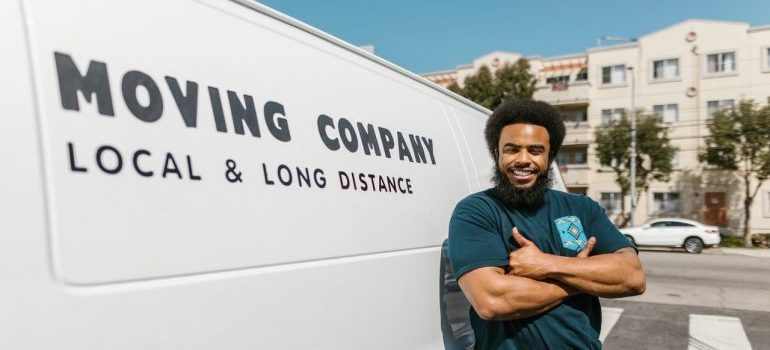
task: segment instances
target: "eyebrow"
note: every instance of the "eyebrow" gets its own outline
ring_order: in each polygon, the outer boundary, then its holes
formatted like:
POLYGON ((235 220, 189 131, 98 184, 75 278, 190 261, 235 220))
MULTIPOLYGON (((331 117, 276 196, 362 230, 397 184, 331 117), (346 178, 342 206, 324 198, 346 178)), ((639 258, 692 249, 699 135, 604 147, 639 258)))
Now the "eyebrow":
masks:
MULTIPOLYGON (((541 144, 532 144, 525 147, 528 149, 543 150, 545 149, 545 146, 541 144)), ((517 144, 511 143, 505 143, 502 148, 513 147, 517 147, 521 148, 522 146, 517 144)))

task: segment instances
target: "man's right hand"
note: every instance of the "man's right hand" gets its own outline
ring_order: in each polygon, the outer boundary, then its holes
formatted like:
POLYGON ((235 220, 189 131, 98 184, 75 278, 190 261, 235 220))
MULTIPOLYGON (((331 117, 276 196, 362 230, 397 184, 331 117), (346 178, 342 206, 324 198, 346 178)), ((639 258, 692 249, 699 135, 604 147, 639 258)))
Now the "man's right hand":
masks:
MULTIPOLYGON (((557 256, 550 254, 544 253, 537 247, 535 243, 527 239, 514 227, 512 230, 512 236, 519 246, 519 248, 509 253, 509 266, 507 274, 541 280, 545 279, 551 264, 555 263, 552 258, 557 256)), ((575 258, 587 258, 596 244, 596 237, 590 237, 586 243, 586 245, 578 254, 575 258)))

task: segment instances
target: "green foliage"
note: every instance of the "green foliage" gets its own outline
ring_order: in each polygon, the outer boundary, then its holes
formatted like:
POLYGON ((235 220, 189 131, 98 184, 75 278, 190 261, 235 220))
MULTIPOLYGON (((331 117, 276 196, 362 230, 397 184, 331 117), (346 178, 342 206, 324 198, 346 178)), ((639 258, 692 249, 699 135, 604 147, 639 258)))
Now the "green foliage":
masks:
POLYGON ((476 74, 469 76, 465 79, 464 84, 460 94, 473 101, 491 109, 495 107, 500 103, 501 97, 498 93, 497 85, 490 70, 486 66, 482 66, 476 74))
POLYGON ((743 175, 754 175, 762 182, 770 176, 770 107, 758 108, 751 100, 740 101, 737 108, 715 112, 713 121, 708 125, 710 134, 706 139, 706 150, 698 156, 701 160, 720 169, 727 170, 737 170, 743 175))
POLYGON ((738 237, 721 235, 720 247, 727 247, 740 248, 745 247, 743 239, 738 237))
POLYGON ((447 87, 452 91, 457 93, 465 97, 490 109, 494 109, 503 102, 509 100, 516 100, 524 98, 531 98, 534 93, 536 80, 534 76, 529 72, 529 62, 525 59, 519 59, 515 64, 511 65, 507 63, 493 74, 488 67, 482 66, 476 74, 466 77, 462 89, 456 84, 447 87))
POLYGON ((502 96, 502 101, 515 100, 532 97, 535 91, 536 80, 529 70, 530 66, 528 60, 521 58, 512 65, 506 64, 495 72, 498 93, 502 96))
MULTIPOLYGON (((651 182, 656 181, 666 182, 670 179, 670 175, 673 170, 671 162, 678 148, 671 145, 667 130, 658 116, 649 114, 637 113, 637 148, 636 171, 637 200, 640 194, 647 191, 651 182)), ((597 144, 596 151, 601 165, 612 168, 616 175, 616 183, 620 186, 622 198, 630 192, 631 136, 631 122, 625 111, 619 120, 613 120, 607 125, 596 129, 595 138, 597 144)), ((625 201, 622 208, 625 221, 620 225, 624 227, 630 217, 625 211, 625 201)))
POLYGON ((722 170, 734 171, 743 181, 744 189, 744 240, 748 242, 749 238, 750 207, 763 182, 770 177, 770 105, 760 108, 750 100, 742 100, 737 107, 726 110, 721 110, 715 113, 712 122, 708 124, 709 134, 706 138, 706 149, 699 154, 699 159, 722 170))

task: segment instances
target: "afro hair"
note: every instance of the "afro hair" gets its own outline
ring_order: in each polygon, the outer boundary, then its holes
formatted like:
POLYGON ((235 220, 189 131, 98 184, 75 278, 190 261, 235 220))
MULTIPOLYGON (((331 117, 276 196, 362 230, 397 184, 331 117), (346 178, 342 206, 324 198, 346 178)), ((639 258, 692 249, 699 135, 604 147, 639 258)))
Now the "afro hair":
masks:
POLYGON ((566 129, 559 113, 558 109, 545 102, 529 99, 524 99, 515 101, 508 101, 503 103, 497 107, 487 121, 485 129, 485 137, 491 157, 496 161, 499 141, 501 132, 505 126, 518 123, 542 126, 548 131, 550 148, 549 157, 549 161, 553 161, 558 153, 565 136, 566 129))

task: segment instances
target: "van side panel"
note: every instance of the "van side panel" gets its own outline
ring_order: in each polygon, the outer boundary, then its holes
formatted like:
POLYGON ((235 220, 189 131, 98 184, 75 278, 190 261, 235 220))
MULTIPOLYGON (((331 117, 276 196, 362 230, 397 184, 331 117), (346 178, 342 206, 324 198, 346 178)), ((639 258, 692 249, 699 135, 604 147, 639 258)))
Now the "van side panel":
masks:
POLYGON ((190 0, 116 2, 85 0, 52 2, 26 0, 0 3, 3 54, 0 139, 3 179, 0 183, 0 310, 0 348, 17 349, 301 349, 442 349, 438 295, 440 247, 453 206, 479 182, 471 158, 486 115, 412 78, 276 19, 228 1, 190 0))

